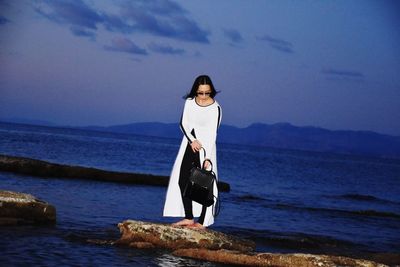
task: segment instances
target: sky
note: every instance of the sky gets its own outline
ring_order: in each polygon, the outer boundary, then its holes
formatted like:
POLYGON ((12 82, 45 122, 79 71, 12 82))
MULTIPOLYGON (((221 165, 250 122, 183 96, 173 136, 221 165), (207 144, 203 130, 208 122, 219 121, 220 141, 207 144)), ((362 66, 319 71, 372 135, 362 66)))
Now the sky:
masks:
POLYGON ((209 74, 218 92, 216 99, 222 108, 222 124, 245 127, 253 123, 273 123, 287 122, 297 126, 312 126, 335 130, 362 130, 400 136, 400 4, 396 1, 383 0, 301 1, 222 0, 218 1, 203 0, 183 1, 159 0, 130 1, 122 0, 77 0, 73 1, 57 0, 8 1, 0 0, 0 118, 20 118, 49 121, 57 124, 75 126, 94 125, 105 126, 138 122, 157 122, 174 123, 179 121, 184 103, 183 97, 190 89, 197 75, 209 74))

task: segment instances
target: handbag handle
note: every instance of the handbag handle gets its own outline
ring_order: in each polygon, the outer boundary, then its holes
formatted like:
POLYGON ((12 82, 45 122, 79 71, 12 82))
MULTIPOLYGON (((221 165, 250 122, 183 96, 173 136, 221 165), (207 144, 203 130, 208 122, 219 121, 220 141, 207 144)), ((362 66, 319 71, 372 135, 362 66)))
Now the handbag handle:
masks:
POLYGON ((202 150, 203 148, 204 153, 204 156, 205 160, 204 160, 202 165, 202 169, 205 169, 205 162, 208 161, 211 165, 211 169, 210 171, 214 170, 213 169, 213 165, 210 159, 206 159, 206 149, 205 151, 204 147, 201 147, 202 150))
MULTIPOLYGON (((219 197, 220 199, 220 194, 217 199, 214 194, 213 196, 215 199, 215 203, 213 205, 212 211, 213 217, 217 217, 219 215, 221 207, 221 203, 219 197)), ((211 164, 211 168, 210 172, 212 172, 213 169, 213 165, 210 159, 206 159, 206 149, 205 151, 204 147, 200 147, 204 150, 204 156, 205 160, 204 160, 202 165, 202 169, 205 169, 205 162, 207 161, 211 164)), ((217 177, 216 179, 215 173, 214 175, 216 182, 218 182, 217 177)))

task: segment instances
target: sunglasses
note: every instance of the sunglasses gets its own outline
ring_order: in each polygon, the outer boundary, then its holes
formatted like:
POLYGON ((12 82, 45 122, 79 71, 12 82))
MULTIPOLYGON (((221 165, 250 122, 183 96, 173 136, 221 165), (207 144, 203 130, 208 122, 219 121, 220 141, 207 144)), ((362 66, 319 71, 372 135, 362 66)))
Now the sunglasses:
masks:
POLYGON ((210 92, 196 92, 197 95, 209 95, 212 93, 210 92))

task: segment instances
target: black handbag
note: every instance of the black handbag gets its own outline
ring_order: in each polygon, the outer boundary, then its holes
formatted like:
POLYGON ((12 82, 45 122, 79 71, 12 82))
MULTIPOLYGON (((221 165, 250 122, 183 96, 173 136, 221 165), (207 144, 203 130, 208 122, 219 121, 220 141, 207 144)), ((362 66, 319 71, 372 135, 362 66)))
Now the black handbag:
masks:
MULTIPOLYGON (((185 187, 183 195, 188 198, 202 205, 208 207, 214 204, 213 211, 213 216, 215 217, 219 214, 220 206, 220 202, 217 197, 214 196, 213 192, 213 188, 214 182, 217 183, 217 179, 215 174, 212 170, 213 164, 209 159, 205 159, 203 163, 202 168, 194 167, 191 170, 189 178, 187 183, 185 187), (205 169, 205 162, 207 161, 211 164, 211 171, 205 169)), ((206 153, 204 149, 204 158, 206 153)))

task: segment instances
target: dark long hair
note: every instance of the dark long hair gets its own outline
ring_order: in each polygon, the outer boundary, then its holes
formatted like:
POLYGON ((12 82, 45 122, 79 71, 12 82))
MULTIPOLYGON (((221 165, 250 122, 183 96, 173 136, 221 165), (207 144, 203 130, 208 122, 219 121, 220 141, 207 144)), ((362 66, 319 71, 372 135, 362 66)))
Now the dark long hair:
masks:
POLYGON ((201 75, 197 77, 194 82, 191 90, 190 93, 189 93, 183 97, 184 99, 193 98, 196 96, 197 92, 198 89, 200 85, 209 85, 211 89, 211 93, 209 97, 214 98, 218 92, 215 89, 210 77, 206 75, 201 75))

